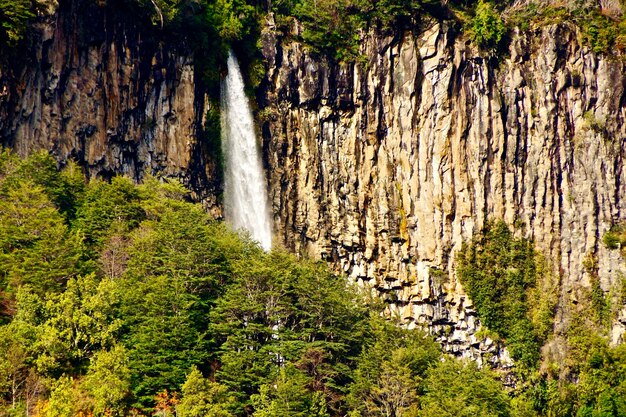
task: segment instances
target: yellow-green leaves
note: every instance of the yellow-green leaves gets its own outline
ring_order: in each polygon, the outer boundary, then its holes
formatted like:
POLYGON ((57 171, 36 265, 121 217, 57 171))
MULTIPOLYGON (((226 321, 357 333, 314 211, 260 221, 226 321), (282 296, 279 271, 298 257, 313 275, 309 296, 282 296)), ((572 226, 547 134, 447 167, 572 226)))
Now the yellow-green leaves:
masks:
POLYGON ((33 3, 29 0, 0 0, 0 24, 2 28, 0 39, 10 45, 15 45, 24 35, 28 22, 36 16, 33 12, 33 3))
POLYGON ((484 0, 480 0, 476 7, 474 15, 471 21, 470 35, 482 48, 496 48, 505 35, 507 30, 499 12, 490 1, 484 0))

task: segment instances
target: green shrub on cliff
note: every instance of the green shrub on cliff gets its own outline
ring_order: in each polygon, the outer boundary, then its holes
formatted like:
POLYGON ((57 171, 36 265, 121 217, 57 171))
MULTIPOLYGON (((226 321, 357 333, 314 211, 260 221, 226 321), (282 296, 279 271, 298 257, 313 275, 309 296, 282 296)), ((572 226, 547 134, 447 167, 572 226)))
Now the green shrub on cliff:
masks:
POLYGON ((555 2, 543 4, 539 2, 529 2, 525 7, 516 9, 513 13, 507 16, 507 21, 510 25, 518 27, 525 31, 534 28, 548 25, 568 23, 576 25, 580 31, 580 37, 584 44, 588 45, 596 53, 612 54, 618 52, 623 53, 626 48, 626 15, 621 14, 614 8, 617 4, 617 9, 623 8, 623 2, 621 6, 615 2, 607 8, 602 8, 598 2, 580 1, 569 1, 567 2, 555 2))
POLYGON ((317 50, 331 55, 340 60, 347 59, 353 59, 357 57, 360 37, 359 30, 363 28, 362 22, 353 14, 348 12, 351 0, 322 0, 318 1, 302 1, 294 9, 295 14, 302 23, 304 27, 302 39, 317 50))
POLYGON ((507 31, 506 27, 499 12, 490 1, 480 0, 476 6, 469 28, 469 33, 473 40, 477 42, 482 48, 495 48, 499 45, 507 31))
POLYGON ((357 59, 363 30, 376 29, 385 33, 401 31, 410 28, 419 22, 424 6, 438 4, 437 0, 342 0, 338 1, 330 0, 298 0, 289 2, 283 1, 273 3, 273 10, 278 14, 284 16, 294 16, 302 23, 304 30, 301 35, 301 39, 315 50, 328 55, 338 60, 349 61, 357 59))
POLYGON ((0 35, 0 39, 10 45, 12 45, 19 41, 24 35, 28 22, 35 17, 31 0, 0 0, 0 24, 2 28, 0 35))
POLYGON ((540 356, 540 348, 551 330, 552 306, 549 293, 540 295, 543 300, 532 301, 534 291, 539 283, 541 264, 531 242, 525 239, 515 238, 505 223, 500 222, 486 226, 484 231, 462 247, 456 258, 458 275, 460 280, 476 308, 477 313, 483 324, 504 338, 513 358, 528 368, 536 368, 540 356))

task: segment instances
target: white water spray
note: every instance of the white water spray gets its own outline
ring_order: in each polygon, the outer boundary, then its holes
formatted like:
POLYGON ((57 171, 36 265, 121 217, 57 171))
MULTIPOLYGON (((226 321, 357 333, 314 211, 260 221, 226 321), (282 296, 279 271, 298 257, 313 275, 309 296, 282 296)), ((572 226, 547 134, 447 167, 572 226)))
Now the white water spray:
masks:
POLYGON ((263 249, 267 250, 271 249, 271 231, 269 211, 267 202, 266 183, 264 179, 259 148, 257 144, 253 119, 249 103, 244 91, 244 84, 238 63, 233 53, 229 51, 227 63, 228 75, 223 79, 221 87, 221 115, 222 149, 225 163, 224 188, 225 218, 237 229, 244 229, 248 231, 253 239, 259 242, 263 249))

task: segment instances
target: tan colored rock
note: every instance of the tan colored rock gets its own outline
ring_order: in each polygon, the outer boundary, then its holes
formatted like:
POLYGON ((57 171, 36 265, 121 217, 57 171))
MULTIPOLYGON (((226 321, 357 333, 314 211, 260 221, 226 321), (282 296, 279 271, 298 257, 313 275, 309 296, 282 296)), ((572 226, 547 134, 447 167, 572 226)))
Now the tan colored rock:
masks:
MULTIPOLYGON (((406 34, 394 40, 371 33, 363 40, 361 52, 367 59, 367 65, 338 65, 311 56, 297 43, 282 44, 266 58, 277 66, 269 71, 267 98, 280 115, 266 129, 267 158, 273 169, 268 173, 276 227, 287 246, 299 252, 320 254, 355 281, 372 286, 389 300, 409 326, 425 323, 449 351, 478 359, 494 352, 491 343, 478 344, 471 336, 480 326, 455 275, 453 258, 462 243, 482 228, 488 218, 526 225, 521 233, 534 240, 561 281, 558 319, 562 328, 567 325, 570 297, 590 284, 583 262, 590 254, 597 257, 601 286, 608 292, 624 268, 622 259, 601 245, 601 236, 615 223, 626 220, 624 209, 626 194, 623 164, 626 125, 623 121, 626 78, 623 63, 597 55, 579 43, 575 29, 567 26, 548 26, 538 36, 514 35, 508 55, 497 64, 457 35, 444 23, 433 23, 419 35, 406 34), (430 267, 445 270, 446 282, 436 282, 430 267)), ((616 322, 612 340, 620 341, 626 326, 616 322)), ((500 360, 511 363, 505 351, 498 352, 500 360)))

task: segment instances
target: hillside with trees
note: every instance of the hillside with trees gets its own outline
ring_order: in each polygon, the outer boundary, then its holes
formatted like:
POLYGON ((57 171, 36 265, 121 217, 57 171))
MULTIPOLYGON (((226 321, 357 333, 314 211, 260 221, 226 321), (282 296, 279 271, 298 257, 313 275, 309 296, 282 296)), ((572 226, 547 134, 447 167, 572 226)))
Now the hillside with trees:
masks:
POLYGON ((626 18, 622 1, 349 0, 0 0, 0 117, 0 205, 0 417, 160 416, 169 417, 626 417, 626 278, 626 222, 623 218, 624 135, 626 18), (276 238, 292 246, 265 252, 251 237, 210 214, 198 200, 210 197, 214 215, 221 209, 223 177, 219 95, 230 48, 242 63, 248 97, 258 96, 254 110, 264 141, 266 179, 273 191, 275 229, 289 230, 276 238), (299 206, 286 200, 305 197, 314 187, 325 189, 299 206), (542 232, 556 237, 542 240, 551 257, 536 248, 542 232), (367 184, 367 195, 354 192, 347 182, 367 184), (86 123, 81 111, 98 115, 86 123), (264 40, 276 48, 264 55, 264 40), (123 77, 106 76, 111 66, 123 77), (82 64, 92 68, 76 76, 82 64), (90 90, 77 100, 77 90, 90 90))
POLYGON ((2 320, 0 331, 0 414, 10 416, 167 415, 190 416, 318 416, 431 415, 429 409, 445 408, 446 401, 458 401, 459 392, 466 390, 479 396, 467 399, 470 409, 490 415, 510 415, 510 398, 493 374, 474 365, 443 358, 438 345, 422 332, 404 330, 379 316, 381 306, 329 272, 326 265, 296 258, 279 249, 267 254, 247 238, 229 230, 225 224, 214 220, 197 204, 189 202, 186 190, 178 183, 151 178, 137 187, 121 176, 108 183, 96 179, 86 184, 79 168, 71 164, 59 172, 53 159, 42 152, 22 161, 9 152, 3 152, 0 164, 0 277, 2 320), (463 376, 444 393, 438 389, 450 371, 463 376))
MULTIPOLYGON (((122 177, 85 182, 81 170, 71 163, 59 172, 53 159, 43 152, 22 160, 6 150, 0 157, 0 300, 2 319, 0 330, 0 415, 53 417, 133 415, 184 416, 516 416, 617 416, 625 414, 626 360, 624 347, 610 348, 600 335, 572 334, 571 374, 566 378, 536 370, 536 362, 520 361, 517 389, 503 386, 502 375, 444 355, 432 339, 419 330, 405 330, 381 315, 382 304, 328 271, 325 264, 297 258, 279 249, 265 254, 256 243, 211 218, 199 205, 189 201, 187 190, 175 182, 150 178, 139 186, 122 177)), ((510 242, 510 233, 500 227, 484 239, 499 238, 495 256, 469 245, 463 256, 462 274, 470 280, 496 277, 486 265, 501 265, 501 256, 529 257, 528 243, 510 242)), ((527 313, 507 313, 511 306, 483 305, 481 296, 475 296, 480 312, 489 307, 486 323, 507 338, 527 313)), ((523 339, 519 348, 534 356, 536 347, 523 339)), ((486 288, 478 280, 468 288, 486 288)))

